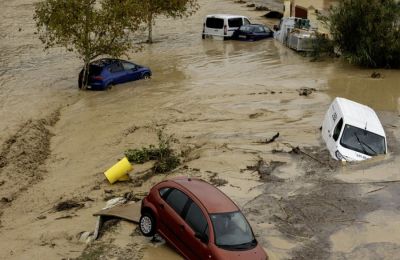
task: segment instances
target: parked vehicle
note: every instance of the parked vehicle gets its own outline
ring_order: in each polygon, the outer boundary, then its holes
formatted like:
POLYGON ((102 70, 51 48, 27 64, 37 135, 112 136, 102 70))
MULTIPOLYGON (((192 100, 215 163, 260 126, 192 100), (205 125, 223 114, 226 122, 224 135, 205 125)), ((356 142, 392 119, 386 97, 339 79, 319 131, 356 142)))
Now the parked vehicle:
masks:
POLYGON ((312 51, 314 48, 314 44, 316 37, 316 32, 317 28, 312 25, 308 19, 304 19, 295 17, 288 17, 281 19, 279 26, 274 26, 275 31, 274 38, 283 44, 292 49, 298 51, 312 51))
POLYGON ((218 189, 202 180, 193 178, 181 177, 164 181, 154 186, 142 201, 141 216, 139 223, 140 230, 144 236, 152 236, 157 232, 177 250, 186 259, 227 259, 231 260, 238 259, 246 259, 265 260, 269 257, 258 243, 248 222, 240 210, 233 201, 218 189))
POLYGON ((231 38, 235 30, 237 30, 240 26, 245 25, 251 23, 247 17, 238 15, 218 14, 214 14, 212 15, 207 15, 204 21, 203 26, 202 39, 208 38, 219 39, 225 40, 231 38))
MULTIPOLYGON (((108 88, 114 85, 131 81, 142 79, 148 79, 151 77, 152 73, 150 69, 146 67, 129 62, 124 60, 116 59, 107 59, 101 59, 91 62, 89 66, 88 83, 87 89, 94 89, 103 90, 108 88)), ((84 80, 83 77, 83 68, 79 74, 78 84, 80 89, 83 85, 84 80)))
POLYGON ((386 135, 379 119, 374 110, 369 107, 344 98, 336 97, 330 106, 325 116, 322 127, 322 136, 332 157, 337 160, 356 161, 365 160, 377 155, 386 154, 387 150, 386 135))
POLYGON ((273 31, 269 28, 266 26, 259 24, 247 24, 249 25, 244 25, 240 27, 233 33, 232 38, 232 39, 239 40, 243 40, 254 41, 263 39, 273 37, 273 31))

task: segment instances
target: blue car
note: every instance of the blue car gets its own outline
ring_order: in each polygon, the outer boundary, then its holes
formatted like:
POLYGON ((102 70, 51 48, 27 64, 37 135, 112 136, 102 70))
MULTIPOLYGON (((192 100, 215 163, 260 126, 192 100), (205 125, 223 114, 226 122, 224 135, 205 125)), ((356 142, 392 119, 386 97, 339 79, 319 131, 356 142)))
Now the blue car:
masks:
POLYGON ((248 24, 240 27, 233 33, 232 38, 232 39, 241 40, 254 41, 263 39, 273 37, 273 31, 269 28, 263 25, 259 24, 248 24))
MULTIPOLYGON (((150 69, 146 67, 135 64, 124 60, 116 59, 110 59, 101 59, 91 62, 89 66, 89 71, 87 89, 102 90, 107 89, 114 85, 131 81, 142 79, 148 79, 151 77, 152 73, 150 69)), ((82 88, 84 80, 83 77, 83 68, 79 75, 78 83, 80 88, 82 88)))

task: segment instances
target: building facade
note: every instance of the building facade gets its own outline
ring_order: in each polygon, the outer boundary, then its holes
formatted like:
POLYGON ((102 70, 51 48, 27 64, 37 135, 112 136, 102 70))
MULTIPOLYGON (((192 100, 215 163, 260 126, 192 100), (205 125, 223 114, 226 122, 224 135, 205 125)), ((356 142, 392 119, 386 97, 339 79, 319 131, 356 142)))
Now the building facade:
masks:
POLYGON ((331 6, 338 2, 337 0, 284 0, 285 9, 284 16, 289 17, 293 16, 296 17, 309 19, 312 23, 318 26, 320 30, 325 31, 321 24, 317 21, 317 14, 323 14, 327 12, 331 6))

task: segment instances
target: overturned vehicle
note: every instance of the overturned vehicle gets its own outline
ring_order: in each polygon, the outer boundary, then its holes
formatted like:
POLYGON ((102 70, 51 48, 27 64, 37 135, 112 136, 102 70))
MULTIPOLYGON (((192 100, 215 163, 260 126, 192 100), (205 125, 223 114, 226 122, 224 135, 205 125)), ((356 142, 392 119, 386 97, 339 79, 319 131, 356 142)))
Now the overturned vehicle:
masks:
POLYGON ((322 136, 332 157, 337 160, 348 161, 359 161, 371 158, 373 156, 381 155, 387 153, 387 145, 385 132, 379 119, 374 110, 369 107, 344 98, 336 97, 330 106, 325 116, 322 127, 322 136))

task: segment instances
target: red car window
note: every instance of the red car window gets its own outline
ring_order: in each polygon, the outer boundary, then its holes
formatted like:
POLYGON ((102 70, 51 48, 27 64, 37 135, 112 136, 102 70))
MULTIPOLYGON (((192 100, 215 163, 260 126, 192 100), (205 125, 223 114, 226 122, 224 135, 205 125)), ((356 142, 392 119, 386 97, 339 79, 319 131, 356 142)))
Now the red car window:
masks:
POLYGON ((161 188, 159 191, 160 196, 164 199, 168 196, 169 192, 171 189, 168 187, 163 187, 165 188, 161 188))
POLYGON ((188 201, 188 196, 186 195, 182 192, 176 189, 174 189, 167 195, 166 200, 166 201, 177 213, 177 214, 181 215, 182 211, 183 211, 184 207, 188 201))
POLYGON ((208 224, 206 219, 203 213, 199 207, 193 202, 192 202, 189 207, 187 213, 185 217, 185 220, 195 233, 203 234, 207 234, 208 228, 208 224))

